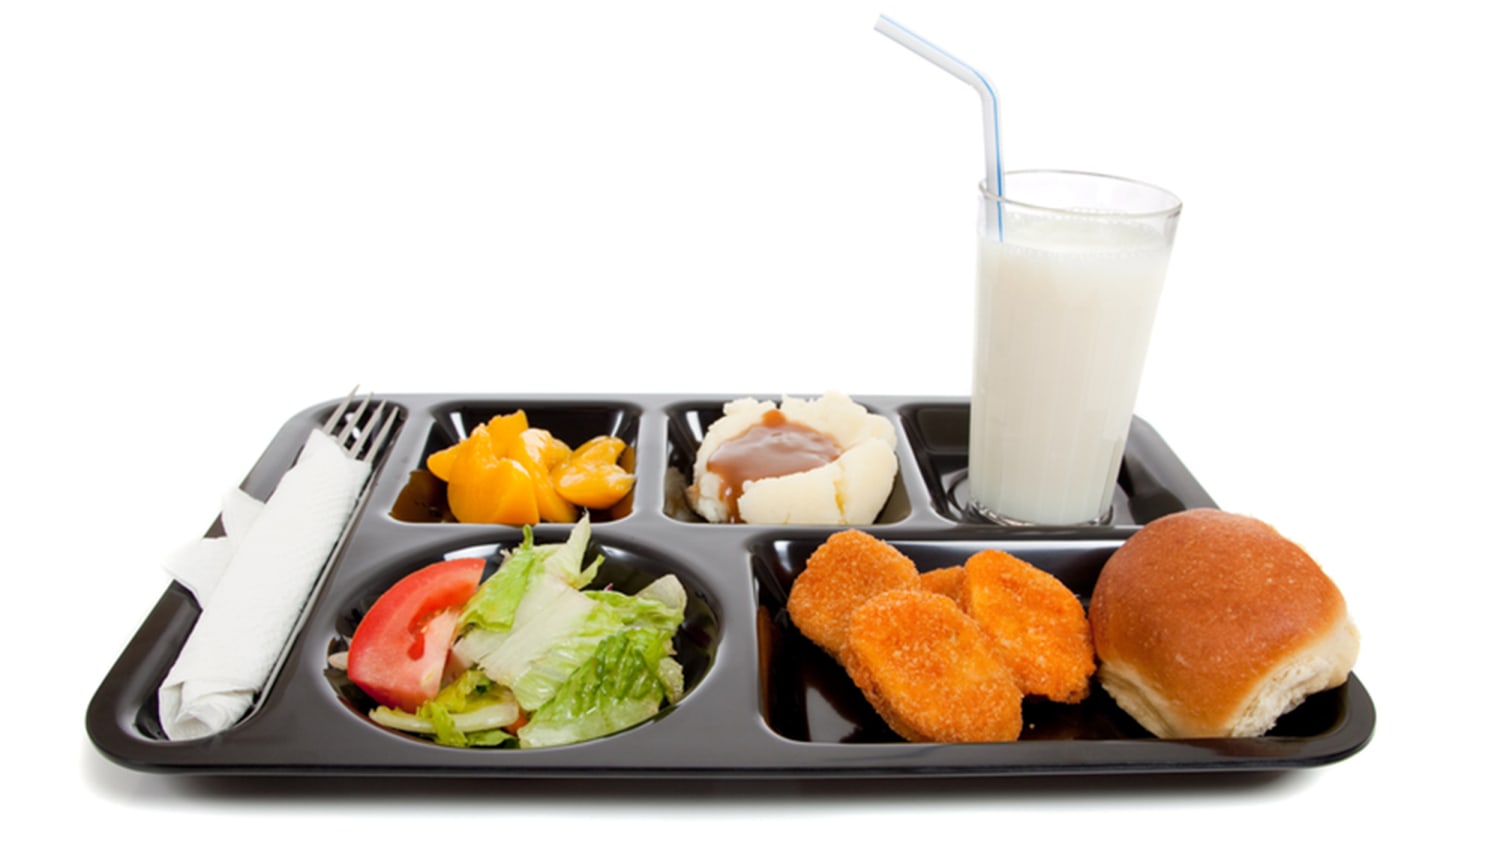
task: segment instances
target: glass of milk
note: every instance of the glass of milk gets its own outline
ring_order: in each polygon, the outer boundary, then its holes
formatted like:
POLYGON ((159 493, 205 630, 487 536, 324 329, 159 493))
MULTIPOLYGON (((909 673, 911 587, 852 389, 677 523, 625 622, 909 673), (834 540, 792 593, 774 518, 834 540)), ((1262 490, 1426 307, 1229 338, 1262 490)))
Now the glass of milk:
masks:
POLYGON ((968 477, 972 511, 991 521, 1052 526, 1106 523, 1182 203, 1171 193, 1145 183, 1098 174, 1064 171, 1020 171, 1005 174, 1003 198, 981 188, 976 320, 968 477))

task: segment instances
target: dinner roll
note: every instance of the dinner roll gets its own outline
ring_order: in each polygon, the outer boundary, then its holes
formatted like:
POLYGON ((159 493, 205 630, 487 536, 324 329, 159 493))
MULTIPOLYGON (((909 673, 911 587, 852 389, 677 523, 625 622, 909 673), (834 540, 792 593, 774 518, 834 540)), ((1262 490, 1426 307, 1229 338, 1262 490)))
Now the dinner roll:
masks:
POLYGON ((1345 683, 1358 653, 1359 637, 1339 589, 1301 548, 1257 519, 1210 509, 1195 509, 1155 519, 1127 540, 1107 561, 1096 584, 1089 609, 1101 685, 1127 713, 1158 737, 1257 736, 1269 730, 1280 716, 1312 694, 1345 683))

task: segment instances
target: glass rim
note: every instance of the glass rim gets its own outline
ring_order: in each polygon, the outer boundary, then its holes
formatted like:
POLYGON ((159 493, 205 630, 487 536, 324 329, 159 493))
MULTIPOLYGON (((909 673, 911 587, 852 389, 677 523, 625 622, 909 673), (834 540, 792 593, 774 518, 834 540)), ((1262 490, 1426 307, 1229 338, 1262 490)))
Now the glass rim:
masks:
POLYGON ((978 185, 981 196, 984 200, 1008 206, 1087 218, 1103 217, 1122 218, 1172 217, 1181 214, 1182 202, 1174 193, 1158 186, 1144 181, 1088 171, 1061 169, 1028 169, 1004 172, 1004 177, 1039 175, 1054 175, 1070 177, 1083 177, 1139 187, 1159 194, 1164 200, 1164 206, 1158 209, 1147 211, 1066 208, 1017 200, 1003 194, 998 195, 989 190, 982 180, 978 185))

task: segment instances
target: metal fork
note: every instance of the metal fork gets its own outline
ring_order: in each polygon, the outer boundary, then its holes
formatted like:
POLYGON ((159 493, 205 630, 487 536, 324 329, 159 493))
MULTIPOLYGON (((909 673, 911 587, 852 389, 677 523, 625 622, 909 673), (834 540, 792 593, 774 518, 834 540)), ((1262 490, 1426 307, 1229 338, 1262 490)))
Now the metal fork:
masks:
POLYGON ((354 459, 374 463, 393 428, 399 414, 394 407, 387 414, 387 402, 383 400, 370 411, 369 407, 373 397, 372 393, 366 394, 356 407, 349 410, 359 389, 357 385, 333 412, 321 430, 327 434, 354 459))

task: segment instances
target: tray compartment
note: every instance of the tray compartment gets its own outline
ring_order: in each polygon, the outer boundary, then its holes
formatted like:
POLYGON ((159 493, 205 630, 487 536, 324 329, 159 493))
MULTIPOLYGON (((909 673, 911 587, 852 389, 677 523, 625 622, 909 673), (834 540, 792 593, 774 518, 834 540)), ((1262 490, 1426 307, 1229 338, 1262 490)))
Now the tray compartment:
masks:
MULTIPOLYGON (((841 667, 832 657, 797 631, 785 609, 788 593, 822 538, 769 539, 756 544, 753 555, 758 618, 757 630, 761 689, 761 715, 769 728, 783 737, 798 742, 852 744, 907 743, 888 728, 841 667)), ((962 564, 969 556, 985 548, 1000 548, 1059 578, 1086 606, 1100 571, 1121 540, 1114 539, 1078 542, 894 539, 891 544, 914 561, 920 572, 962 564)), ((1019 741, 1062 740, 1105 741, 1131 739, 1154 741, 1154 737, 1117 706, 1095 679, 1088 697, 1080 704, 1061 704, 1030 698, 1023 705, 1024 727, 1019 741)), ((1297 709, 1283 716, 1268 734, 1269 738, 1309 738, 1328 735, 1338 727, 1346 693, 1342 687, 1312 696, 1297 709)))
MULTIPOLYGON (((761 622, 758 626, 762 692, 761 714, 769 728, 783 737, 800 742, 852 744, 907 743, 888 727, 832 657, 797 631, 785 609, 791 586, 822 538, 761 541, 753 551, 757 608, 761 622)), ((909 539, 892 539, 890 543, 913 560, 920 572, 960 564, 983 548, 1002 548, 1053 574, 1083 599, 1090 593, 1101 567, 1120 542, 1019 543, 909 539)), ((1020 740, 1146 738, 1148 734, 1096 687, 1082 704, 1066 705, 1027 700, 1024 710, 1026 725, 1020 740)))
MULTIPOLYGON (((664 481, 665 497, 664 513, 671 519, 682 522, 704 524, 708 523, 690 507, 685 497, 687 487, 692 481, 696 455, 709 427, 724 415, 723 407, 726 400, 713 402, 686 402, 674 404, 667 408, 668 439, 666 453, 667 469, 664 481)), ((913 514, 912 503, 899 463, 891 494, 875 521, 875 525, 889 525, 902 522, 913 514)), ((871 413, 880 413, 878 406, 862 402, 871 413)), ((757 397, 761 400, 779 401, 777 399, 757 397)), ((898 452, 901 435, 898 428, 898 452)))
MULTIPOLYGON (((711 669, 721 636, 720 603, 686 567, 657 550, 630 543, 602 542, 594 536, 585 557, 591 559, 601 552, 606 557, 590 589, 612 588, 632 595, 660 576, 671 574, 677 576, 689 596, 684 621, 674 640, 677 660, 683 665, 684 695, 676 704, 667 706, 651 720, 666 718, 678 706, 684 705, 711 669)), ((457 548, 436 554, 409 555, 367 568, 357 582, 346 584, 347 599, 342 610, 334 617, 333 631, 325 631, 326 655, 347 651, 356 627, 378 597, 401 577, 438 560, 468 557, 489 557, 514 547, 518 543, 506 541, 457 548)), ((351 714, 364 720, 376 704, 340 670, 329 667, 322 673, 351 714)), ((385 730, 394 736, 430 745, 428 739, 394 730, 385 730)), ((482 749, 474 752, 518 753, 516 749, 482 749)), ((537 539, 538 545, 562 539, 537 539)))
MULTIPOLYGON (((971 512, 968 481, 969 411, 968 403, 930 403, 902 406, 899 417, 920 469, 921 483, 932 509, 944 519, 961 524, 990 526, 989 522, 971 512)), ((1196 507, 1213 507, 1213 502, 1191 478, 1174 471, 1174 461, 1158 433, 1138 417, 1132 421, 1110 515, 1105 524, 1097 527, 1055 528, 1051 530, 1106 530, 1111 527, 1137 527, 1168 513, 1196 507), (1162 477, 1163 470, 1173 477, 1162 477)))
MULTIPOLYGON (((530 427, 543 429, 575 448, 597 436, 615 436, 625 441, 626 448, 619 462, 634 473, 642 410, 638 405, 606 401, 568 401, 554 400, 525 402, 485 401, 443 403, 432 408, 427 435, 415 465, 408 467, 409 475, 390 510, 390 516, 398 521, 420 523, 452 523, 456 521, 447 505, 447 485, 425 469, 427 458, 432 454, 457 444, 477 426, 485 423, 495 416, 524 410, 530 427)), ((623 519, 633 511, 633 491, 620 503, 606 510, 590 510, 590 519, 593 524, 623 519)))

